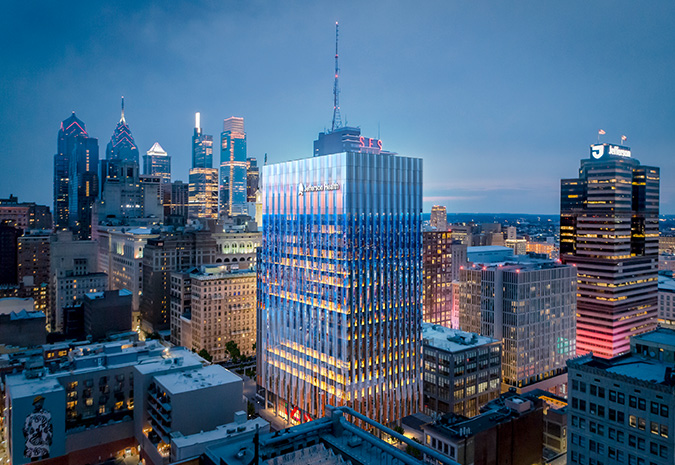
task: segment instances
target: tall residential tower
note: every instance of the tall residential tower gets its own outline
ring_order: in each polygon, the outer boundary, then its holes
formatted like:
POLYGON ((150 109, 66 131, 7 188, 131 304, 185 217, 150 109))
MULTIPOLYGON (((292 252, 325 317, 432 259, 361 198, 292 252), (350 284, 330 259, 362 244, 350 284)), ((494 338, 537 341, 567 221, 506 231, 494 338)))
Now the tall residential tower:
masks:
POLYGON ((630 350, 630 337, 652 330, 656 327, 658 290, 658 260, 659 168, 640 165, 639 161, 632 158, 628 147, 605 144, 591 145, 591 156, 581 161, 579 178, 561 180, 561 220, 560 251, 563 262, 574 264, 578 271, 577 330, 577 347, 579 355, 591 352, 600 357, 611 358, 630 350))

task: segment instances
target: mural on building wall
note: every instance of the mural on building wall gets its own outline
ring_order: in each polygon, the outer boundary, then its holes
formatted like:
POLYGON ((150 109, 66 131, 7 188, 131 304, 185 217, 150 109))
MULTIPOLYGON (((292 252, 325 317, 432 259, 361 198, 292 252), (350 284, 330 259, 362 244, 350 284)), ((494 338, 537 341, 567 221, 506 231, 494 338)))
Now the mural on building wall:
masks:
POLYGON ((53 440, 53 433, 52 416, 50 412, 44 408, 44 397, 37 395, 33 401, 33 411, 25 417, 23 429, 23 434, 25 438, 25 442, 24 457, 32 461, 36 461, 49 458, 51 445, 53 440))

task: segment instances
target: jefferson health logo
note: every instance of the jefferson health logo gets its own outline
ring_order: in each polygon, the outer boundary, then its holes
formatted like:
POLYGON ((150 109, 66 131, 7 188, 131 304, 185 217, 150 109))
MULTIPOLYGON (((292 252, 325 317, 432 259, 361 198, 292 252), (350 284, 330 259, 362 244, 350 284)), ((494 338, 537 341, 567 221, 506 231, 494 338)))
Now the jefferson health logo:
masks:
POLYGON ((302 183, 298 183, 298 196, 302 196, 306 193, 316 192, 331 191, 339 190, 341 186, 337 183, 327 183, 316 185, 305 185, 302 183))

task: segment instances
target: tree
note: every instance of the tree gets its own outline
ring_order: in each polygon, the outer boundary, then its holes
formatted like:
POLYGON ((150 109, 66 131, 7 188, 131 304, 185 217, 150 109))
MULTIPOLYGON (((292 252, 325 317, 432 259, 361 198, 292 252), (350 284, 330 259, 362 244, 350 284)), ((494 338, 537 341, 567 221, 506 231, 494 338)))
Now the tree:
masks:
POLYGON ((209 362, 212 362, 213 358, 206 349, 201 349, 198 353, 198 355, 204 359, 209 362))
POLYGON ((236 343, 237 342, 230 340, 232 341, 228 341, 225 345, 225 350, 229 353, 231 357, 233 362, 236 363, 240 357, 241 355, 240 351, 236 343))
POLYGON ((249 401, 247 407, 247 409, 248 417, 251 418, 255 415, 255 407, 254 403, 249 401))

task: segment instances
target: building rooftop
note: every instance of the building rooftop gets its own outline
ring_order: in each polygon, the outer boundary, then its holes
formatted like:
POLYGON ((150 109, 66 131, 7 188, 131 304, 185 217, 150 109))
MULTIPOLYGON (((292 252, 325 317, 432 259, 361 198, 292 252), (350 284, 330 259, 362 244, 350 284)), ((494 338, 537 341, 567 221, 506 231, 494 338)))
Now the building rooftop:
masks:
POLYGON ((33 298, 8 297, 0 299, 0 314, 10 314, 14 312, 23 310, 30 311, 34 311, 34 302, 33 298))
POLYGON ((196 354, 185 348, 181 347, 174 347, 170 350, 165 347, 161 358, 157 358, 145 360, 135 365, 136 370, 145 375, 159 372, 166 371, 169 365, 173 364, 180 365, 185 368, 197 368, 204 365, 202 364, 207 362, 196 354))
POLYGON ((460 415, 452 413, 446 414, 439 420, 431 424, 424 425, 424 429, 434 430, 446 436, 458 438, 469 437, 484 431, 488 430, 501 423, 507 422, 525 413, 531 412, 537 409, 541 404, 529 399, 522 395, 518 395, 514 394, 496 400, 491 402, 489 409, 478 415, 470 418, 460 415))
MULTIPOLYGON (((377 437, 377 429, 381 430, 383 426, 369 419, 371 434, 347 421, 344 415, 336 409, 328 416, 304 423, 272 433, 261 434, 259 440, 259 457, 262 463, 273 465, 299 464, 303 465, 318 464, 326 465, 350 463, 356 464, 387 463, 391 465, 416 464, 422 465, 422 461, 411 456, 377 437)), ((205 454, 211 462, 223 465, 249 465, 255 456, 255 448, 253 439, 224 445, 218 445, 207 448, 205 454)), ((457 465, 454 461, 421 444, 405 439, 416 448, 448 465, 457 465)))
POLYGON ((642 341, 655 343, 664 346, 669 346, 675 349, 675 329, 660 327, 653 331, 632 337, 632 341, 638 343, 642 341))
POLYGON ((675 292, 675 278, 674 278, 659 274, 658 279, 658 290, 661 291, 671 292, 675 292))
POLYGON ((105 298, 105 293, 107 292, 108 293, 117 292, 120 297, 129 296, 133 295, 134 294, 130 291, 126 289, 121 289, 117 291, 105 291, 86 293, 86 297, 92 300, 105 298))
MULTIPOLYGON (((257 428, 261 432, 265 431, 269 423, 262 418, 258 417, 244 422, 234 422, 218 426, 214 430, 206 431, 185 436, 175 433, 172 437, 172 441, 177 447, 181 448, 216 441, 248 432, 255 432, 257 428)), ((245 416, 245 412, 241 412, 245 416)))
POLYGON ((40 311, 27 311, 23 309, 18 312, 11 312, 10 316, 10 320, 19 320, 28 319, 41 318, 45 318, 44 312, 40 311))
POLYGON ((422 335, 424 343, 432 347, 455 353, 484 345, 499 342, 495 339, 476 334, 429 323, 422 323, 423 332, 422 335))
POLYGON ((196 371, 184 371, 171 373, 163 375, 159 375, 155 377, 155 382, 166 390, 168 394, 173 395, 195 390, 219 386, 242 381, 240 377, 219 365, 208 365, 196 371))
POLYGON ((509 247, 501 246, 468 246, 467 249, 467 254, 476 253, 502 252, 509 253, 513 253, 513 249, 509 247))
MULTIPOLYGON (((675 362, 659 360, 665 353, 668 357, 668 349, 675 346, 675 330, 659 328, 657 330, 631 338, 631 348, 632 352, 609 359, 600 358, 589 354, 572 359, 567 362, 568 366, 581 368, 585 367, 601 370, 608 374, 623 376, 647 383, 657 389, 663 389, 672 390, 675 394, 675 362), (650 342, 658 347, 659 351, 651 351, 649 345, 642 347, 643 353, 638 353, 636 344, 641 346, 640 342, 650 342)), ((672 357, 672 348, 670 352, 672 357)))
MULTIPOLYGON (((201 279, 211 279, 224 278, 238 276, 255 275, 255 270, 250 268, 238 268, 238 263, 231 263, 233 264, 213 265, 203 265, 197 269, 193 270, 190 274, 190 278, 201 279)), ((248 263, 247 261, 242 263, 248 263)))
POLYGON ((59 391, 64 389, 59 383, 57 378, 52 376, 45 376, 44 371, 37 371, 27 377, 23 374, 17 375, 7 375, 5 382, 7 391, 10 397, 15 400, 19 398, 28 397, 32 397, 46 393, 59 391))

